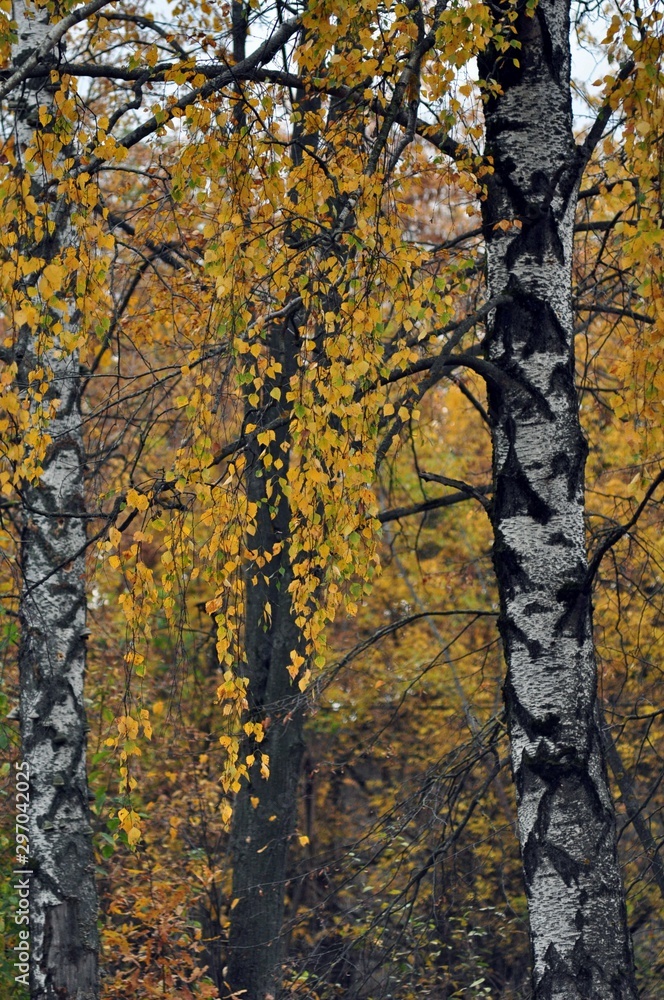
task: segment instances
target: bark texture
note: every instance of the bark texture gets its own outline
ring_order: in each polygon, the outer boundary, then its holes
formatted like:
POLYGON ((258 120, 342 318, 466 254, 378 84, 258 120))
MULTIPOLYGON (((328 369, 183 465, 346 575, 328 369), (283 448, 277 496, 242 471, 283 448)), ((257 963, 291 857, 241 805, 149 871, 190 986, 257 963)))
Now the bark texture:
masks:
MULTIPOLYGON (((573 224, 581 161, 573 139, 570 89, 569 4, 560 0, 540 0, 532 14, 521 4, 514 34, 503 20, 504 37, 520 41, 520 49, 489 48, 480 64, 480 77, 500 85, 500 93, 486 92, 487 154, 493 158, 494 173, 489 177, 483 210, 487 245, 489 294, 508 293, 512 300, 496 309, 487 334, 486 357, 503 375, 490 384, 489 398, 494 450, 494 560, 501 601, 500 625, 508 668, 504 691, 509 726, 524 874, 529 905, 535 1000, 633 1000, 636 995, 622 884, 616 856, 614 813, 595 708, 596 676, 584 525, 584 467, 587 448, 580 426, 574 372, 571 278, 573 224), (494 227, 504 219, 511 224, 507 229, 494 227)), ((497 24, 514 5, 493 4, 497 24)))
MULTIPOLYGON (((30 993, 32 1000, 96 1000, 98 993, 97 954, 97 903, 86 772, 86 723, 83 696, 86 650, 84 457, 79 399, 79 366, 77 354, 63 353, 56 342, 40 341, 40 330, 18 330, 19 386, 27 387, 29 373, 39 367, 52 371, 47 397, 58 400, 58 409, 47 430, 51 439, 39 481, 24 484, 20 562, 23 584, 20 606, 21 640, 19 654, 22 755, 30 770, 29 836, 30 840, 30 914, 31 950, 30 993)), ((47 192, 46 179, 38 169, 32 178, 32 193, 39 206, 48 203, 48 216, 56 224, 52 235, 31 246, 26 236, 21 252, 48 262, 75 238, 66 202, 47 192)), ((22 155, 39 124, 38 109, 41 104, 54 111, 52 84, 37 80, 25 82, 13 103, 18 170, 22 171, 22 155)), ((14 65, 20 65, 42 42, 48 28, 48 11, 17 0, 14 7, 18 36, 13 48, 14 65)))
MULTIPOLYGON (((276 554, 264 567, 248 566, 245 608, 245 641, 250 719, 263 722, 267 734, 260 748, 270 756, 270 779, 258 778, 256 767, 236 798, 232 828, 233 898, 238 900, 230 915, 227 981, 233 991, 246 991, 242 996, 263 1000, 281 995, 281 964, 288 936, 283 929, 290 839, 296 828, 298 808, 298 786, 304 749, 303 711, 299 701, 299 689, 288 673, 292 651, 305 655, 302 631, 295 623, 289 589, 294 576, 290 547, 292 511, 280 483, 287 477, 289 462, 289 428, 287 423, 275 430, 275 438, 267 447, 273 461, 267 469, 260 459, 261 448, 255 439, 247 450, 247 496, 258 505, 256 532, 248 541, 248 548, 276 554), (277 472, 276 459, 284 463, 277 472)), ((267 426, 290 413, 287 392, 300 363, 303 309, 295 308, 285 320, 270 327, 267 346, 271 357, 277 364, 273 378, 265 377, 258 410, 247 412, 252 424, 267 426), (282 402, 276 403, 270 390, 279 388, 282 402)), ((306 133, 302 121, 294 128, 292 158, 296 167, 302 164, 304 147, 317 147, 318 135, 306 133)), ((236 58, 242 57, 247 24, 245 7, 234 5, 236 58)), ((296 106, 302 112, 319 108, 319 97, 296 92, 296 106)), ((285 231, 285 238, 297 245, 299 236, 296 226, 285 231)), ((298 204, 295 190, 289 194, 294 205, 298 204)))
MULTIPOLYGON (((297 819, 297 789, 304 746, 302 709, 296 705, 299 692, 288 672, 292 651, 301 651, 303 639, 292 615, 289 584, 294 580, 289 550, 290 506, 279 485, 279 478, 286 475, 288 459, 280 445, 287 440, 288 427, 282 427, 269 447, 274 459, 281 458, 285 465, 277 472, 265 469, 258 455, 262 449, 256 444, 247 449, 247 487, 249 500, 258 504, 257 529, 250 546, 260 552, 275 552, 275 545, 282 546, 277 556, 262 568, 248 566, 245 609, 248 692, 251 719, 263 722, 267 736, 259 748, 270 756, 270 778, 264 781, 253 767, 250 780, 237 795, 232 829, 233 899, 239 900, 231 912, 227 982, 232 990, 257 1000, 278 996, 280 989, 284 903, 289 844, 297 819)), ((294 318, 272 330, 271 356, 283 366, 278 381, 284 394, 297 363, 299 339, 294 318)), ((280 415, 280 407, 273 401, 250 419, 267 425, 280 415)), ((270 399, 269 391, 276 383, 269 380, 263 390, 264 401, 270 399)))

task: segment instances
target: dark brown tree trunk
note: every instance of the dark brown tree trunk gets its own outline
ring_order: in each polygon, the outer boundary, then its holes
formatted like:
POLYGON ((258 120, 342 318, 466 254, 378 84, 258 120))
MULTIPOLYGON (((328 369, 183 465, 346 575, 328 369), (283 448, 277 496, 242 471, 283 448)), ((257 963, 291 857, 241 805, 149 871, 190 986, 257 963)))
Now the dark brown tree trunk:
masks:
POLYGON ((587 448, 580 426, 574 369, 571 273, 574 212, 582 162, 573 138, 570 89, 569 4, 560 0, 541 0, 530 14, 522 3, 513 31, 506 16, 514 7, 506 2, 493 5, 506 40, 518 40, 520 48, 491 47, 481 60, 480 77, 501 87, 497 94, 486 89, 487 154, 494 164, 483 207, 487 246, 489 294, 508 293, 512 301, 496 309, 486 339, 486 356, 501 375, 488 386, 494 451, 494 561, 501 601, 500 626, 508 668, 504 691, 508 717, 525 882, 529 905, 535 1000, 633 1000, 636 995, 623 889, 616 854, 615 821, 596 711, 596 670, 584 524, 584 467, 587 448))
MULTIPOLYGON (((296 827, 298 808, 298 785, 304 748, 303 715, 299 688, 289 673, 292 652, 305 657, 305 641, 301 629, 295 624, 289 587, 294 578, 290 548, 292 511, 282 486, 289 468, 290 429, 287 421, 274 431, 274 439, 264 447, 255 440, 247 449, 246 483, 248 500, 258 505, 256 534, 247 539, 248 548, 271 555, 270 562, 246 567, 245 634, 250 720, 262 722, 267 734, 259 749, 269 756, 270 777, 262 779, 255 765, 235 802, 231 839, 234 905, 230 917, 227 981, 233 991, 247 991, 242 996, 260 999, 281 995, 282 961, 288 936, 283 930, 289 847, 296 827), (268 463, 260 457, 267 452, 268 463)), ((303 321, 302 308, 295 305, 283 322, 271 324, 266 346, 276 374, 265 378, 258 409, 247 411, 247 419, 260 428, 289 416, 291 403, 287 402, 291 379, 298 372, 301 350, 299 327, 303 321), (270 392, 279 388, 280 402, 276 402, 270 392)), ((301 166, 305 147, 316 147, 318 136, 306 134, 302 121, 295 125, 291 157, 295 166, 301 166)), ((297 108, 302 112, 320 107, 319 98, 296 92, 297 108)), ((240 4, 233 9, 237 19, 236 45, 246 27, 240 4)), ((284 238, 297 241, 297 233, 288 229, 284 238)), ((297 192, 291 192, 292 204, 297 205, 297 192)), ((236 58, 242 56, 242 47, 237 47, 236 58)))
MULTIPOLYGON (((297 818, 297 789, 304 743, 302 710, 298 703, 299 690, 288 672, 292 651, 302 653, 303 639, 292 614, 289 587, 293 577, 289 548, 291 512, 279 482, 288 469, 288 453, 281 448, 288 435, 288 426, 277 429, 274 440, 265 449, 256 443, 247 450, 247 498, 258 505, 256 534, 250 537, 251 547, 261 554, 280 551, 264 566, 247 566, 245 645, 250 720, 262 722, 267 734, 258 749, 269 755, 270 777, 262 778, 256 763, 236 799, 231 840, 234 906, 231 912, 227 981, 232 990, 257 1000, 279 995, 282 931, 288 849, 297 818), (260 457, 266 450, 273 459, 268 469, 260 457), (275 470, 274 461, 280 458, 284 464, 275 470)), ((283 388, 283 397, 297 363, 299 340, 295 319, 288 319, 282 327, 271 329, 270 357, 281 365, 281 375, 262 389, 265 402, 277 381, 283 388)), ((250 419, 268 425, 279 416, 282 408, 273 401, 250 419)))

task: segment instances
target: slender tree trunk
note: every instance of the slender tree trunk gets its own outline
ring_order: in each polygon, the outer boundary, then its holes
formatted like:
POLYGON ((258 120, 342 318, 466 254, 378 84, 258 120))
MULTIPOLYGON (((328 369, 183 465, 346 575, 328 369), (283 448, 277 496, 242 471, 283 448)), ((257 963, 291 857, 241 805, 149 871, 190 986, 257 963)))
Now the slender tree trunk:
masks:
MULTIPOLYGON (((501 601, 500 625, 508 668, 504 690, 509 726, 525 882, 529 905, 535 1000, 633 1000, 636 996, 623 890, 616 855, 614 814, 596 712, 596 671, 584 525, 584 467, 587 447, 580 428, 574 370, 571 270, 574 213, 580 169, 572 131, 568 2, 540 0, 530 16, 521 3, 514 36, 504 21, 505 38, 519 40, 520 49, 491 47, 481 60, 480 77, 500 85, 500 94, 486 93, 487 153, 494 165, 483 207, 487 239, 489 294, 509 292, 513 301, 496 309, 486 340, 486 356, 501 374, 488 388, 494 451, 494 561, 501 601)), ((495 3, 496 19, 514 6, 495 3)))
MULTIPOLYGON (((232 832, 233 889, 227 981, 232 990, 251 1000, 261 1000, 279 993, 286 872, 289 844, 297 819, 297 792, 304 741, 302 709, 296 705, 298 692, 288 672, 292 651, 300 652, 304 640, 292 616, 289 586, 293 578, 289 549, 291 510, 278 482, 286 474, 288 458, 281 447, 289 432, 287 427, 278 430, 268 449, 273 460, 268 470, 260 459, 261 446, 252 444, 247 454, 247 499, 258 504, 257 529, 250 546, 260 553, 279 552, 264 566, 248 566, 245 608, 248 693, 251 720, 262 721, 267 733, 260 749, 270 756, 270 777, 265 781, 255 764, 237 797, 232 832), (275 472, 274 461, 280 457, 285 465, 275 472)), ((277 382, 270 381, 263 389, 264 400, 270 399, 269 390, 279 382, 283 397, 296 365, 300 342, 293 318, 271 331, 271 357, 283 366, 277 382)), ((262 409, 260 419, 266 425, 280 415, 281 407, 273 402, 262 409)))
MULTIPOLYGON (((51 439, 39 481, 23 483, 20 565, 23 580, 20 606, 21 640, 19 655, 22 756, 29 768, 30 912, 31 952, 30 993, 32 1000, 94 1000, 98 995, 97 956, 98 952, 97 905, 86 771, 86 723, 83 696, 86 650, 84 459, 79 394, 78 354, 62 351, 54 334, 39 327, 17 331, 18 385, 27 392, 29 374, 39 368, 52 373, 46 399, 58 400, 58 408, 47 429, 51 439)), ((22 255, 52 262, 68 245, 75 245, 66 200, 50 193, 40 167, 32 175, 31 192, 40 209, 55 226, 39 243, 23 233, 19 238, 22 255)), ((52 85, 43 81, 26 81, 13 104, 18 174, 22 177, 24 153, 39 125, 38 107, 55 112, 52 85)), ((18 65, 39 45, 48 29, 49 12, 19 0, 13 5, 18 37, 13 47, 13 64, 18 65)), ((48 319, 65 322, 64 317, 53 312, 48 319)))
MULTIPOLYGON (((231 841, 234 905, 230 915, 227 984, 242 996, 258 1000, 281 995, 281 965, 288 936, 283 930, 289 847, 297 823, 299 778, 304 747, 302 707, 298 704, 299 690, 288 672, 292 652, 305 656, 303 632, 294 622, 289 587, 294 578, 290 549, 292 511, 282 488, 289 466, 289 426, 276 429, 274 439, 264 448, 254 439, 247 449, 247 497, 258 506, 256 534, 247 539, 248 548, 275 555, 264 566, 248 565, 246 577, 245 632, 250 719, 263 722, 267 734, 260 749, 269 756, 270 777, 264 780, 255 765, 235 801, 231 841), (269 465, 259 458, 263 450, 269 452, 269 465)), ((277 364, 273 378, 264 377, 259 410, 247 413, 253 424, 267 426, 290 411, 287 395, 292 377, 297 373, 301 351, 299 327, 303 319, 300 308, 283 321, 270 327, 267 345, 270 357, 277 364), (274 388, 280 389, 280 403, 270 395, 274 388)), ((234 6, 234 54, 237 61, 243 57, 247 23, 247 9, 237 2, 234 6)), ((315 147, 319 136, 306 134, 302 119, 294 128, 292 159, 295 167, 301 166, 305 147, 315 147)), ((319 98, 297 93, 296 102, 301 113, 319 107, 319 98)), ((298 234, 286 230, 285 238, 297 242, 298 234)), ((239 102, 236 120, 242 122, 239 102)), ((291 192, 292 203, 297 204, 296 192, 291 192)))

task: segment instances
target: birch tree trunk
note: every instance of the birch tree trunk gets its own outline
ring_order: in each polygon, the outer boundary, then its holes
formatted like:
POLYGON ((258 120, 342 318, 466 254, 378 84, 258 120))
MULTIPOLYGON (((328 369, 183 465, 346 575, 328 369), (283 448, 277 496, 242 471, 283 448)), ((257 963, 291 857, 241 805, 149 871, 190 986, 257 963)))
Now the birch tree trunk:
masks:
POLYGON ((495 311, 486 340, 486 357, 504 376, 490 385, 489 399, 494 451, 494 561, 501 601, 500 626, 508 668, 504 691, 510 735, 524 875, 529 905, 535 1000, 632 1000, 636 995, 622 884, 616 853, 614 814, 595 709, 596 671, 584 525, 584 467, 587 448, 580 426, 575 385, 571 283, 573 224, 582 161, 573 138, 570 83, 569 4, 560 0, 540 0, 530 15, 522 2, 512 35, 506 19, 511 3, 492 5, 507 39, 517 38, 521 48, 490 47, 480 63, 480 77, 501 87, 496 95, 487 85, 485 111, 488 156, 494 160, 483 209, 487 244, 489 295, 506 292, 512 300, 495 311))
MULTIPOLYGON (((20 605, 21 640, 19 654, 22 759, 29 766, 30 916, 31 951, 30 994, 33 1000, 94 1000, 98 995, 98 960, 97 903, 86 772, 86 723, 83 696, 86 649, 84 462, 79 394, 79 355, 60 349, 57 336, 40 323, 36 328, 22 327, 16 335, 19 388, 27 393, 30 373, 41 367, 49 384, 45 398, 57 401, 57 409, 46 430, 51 438, 38 481, 25 482, 22 488, 22 529, 20 559, 22 590, 20 605)), ((47 186, 49 177, 39 166, 32 175, 31 192, 40 211, 54 224, 52 234, 39 237, 23 233, 19 237, 22 256, 41 258, 44 266, 55 260, 67 246, 76 246, 67 200, 47 186)), ((39 127, 39 106, 56 116, 53 98, 57 86, 43 79, 24 82, 12 101, 18 176, 25 175, 24 154, 39 127)), ((14 65, 21 65, 43 41, 49 28, 49 10, 18 0, 13 4, 18 36, 12 50, 14 65)), ((48 321, 67 323, 66 316, 51 310, 48 321)))

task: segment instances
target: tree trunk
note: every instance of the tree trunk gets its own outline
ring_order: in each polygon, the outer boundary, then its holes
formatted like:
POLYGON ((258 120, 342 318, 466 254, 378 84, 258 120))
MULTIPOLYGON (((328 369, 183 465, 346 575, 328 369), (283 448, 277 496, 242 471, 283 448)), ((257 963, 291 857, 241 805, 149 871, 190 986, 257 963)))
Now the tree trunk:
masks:
MULTIPOLYGON (((22 527, 20 561, 22 588, 20 607, 21 637, 19 655, 22 756, 29 769, 30 913, 31 952, 30 993, 32 1000, 94 1000, 98 995, 97 957, 98 953, 97 905, 86 771, 86 723, 83 696, 86 648, 84 457, 79 399, 79 356, 59 349, 58 339, 44 326, 17 330, 18 382, 22 392, 28 394, 29 373, 43 367, 49 386, 45 397, 60 403, 47 428, 50 439, 40 479, 22 484, 22 527)), ((19 233, 19 247, 23 257, 39 257, 48 265, 68 246, 75 245, 66 199, 48 193, 46 173, 38 169, 32 175, 31 192, 39 208, 54 224, 53 234, 38 241, 28 233, 19 233)), ((39 125, 39 105, 56 114, 52 85, 41 80, 27 81, 13 101, 14 129, 18 177, 23 176, 23 155, 39 125)), ((49 11, 19 1, 13 5, 18 37, 13 47, 13 65, 19 65, 42 41, 49 26, 49 11)), ((63 316, 51 310, 47 320, 67 323, 63 316)))
MULTIPOLYGON (((263 780, 255 766, 236 798, 231 839, 234 905, 230 917, 227 981, 233 991, 247 991, 240 996, 260 1000, 281 995, 281 963, 289 935, 283 931, 289 846, 296 827, 298 808, 297 793, 304 747, 303 711, 299 701, 300 691, 288 672, 292 651, 305 657, 305 639, 293 616, 289 587, 294 578, 290 548, 292 511, 282 487, 289 469, 289 428, 287 423, 275 430, 275 438, 263 449, 254 438, 246 452, 247 498, 258 505, 256 533, 247 540, 248 548, 275 555, 262 567, 248 565, 246 575, 245 632, 250 720, 263 722, 267 734, 261 748, 270 758, 270 778, 263 780), (260 460, 261 451, 269 453, 269 465, 260 460)), ((300 364, 301 344, 299 329, 304 317, 300 306, 284 322, 271 324, 267 341, 270 359, 278 363, 273 378, 265 376, 258 410, 247 411, 250 422, 263 427, 289 414, 288 390, 300 364), (280 403, 270 395, 274 388, 280 389, 280 403)), ((294 167, 301 166, 305 147, 316 148, 319 136, 305 132, 304 113, 320 107, 320 98, 297 91, 296 106, 303 118, 294 127, 292 158, 294 167)), ((235 59, 243 57, 243 39, 246 32, 246 9, 235 3, 235 59)), ((285 229, 285 239, 297 243, 298 233, 285 229)), ((295 190, 290 195, 293 204, 298 204, 295 190)))
MULTIPOLYGON (((267 734, 260 748, 270 756, 270 777, 262 779, 255 764, 248 783, 244 783, 235 804, 231 842, 233 881, 227 981, 233 991, 253 1000, 279 995, 286 872, 289 844, 297 819, 297 792, 304 741, 302 709, 296 704, 299 691, 288 672, 292 651, 302 653, 303 638, 293 619, 289 586, 293 578, 289 549, 291 508, 278 483, 288 468, 288 455, 280 448, 288 434, 288 426, 279 429, 267 449, 274 459, 268 470, 260 459, 261 446, 252 444, 247 453, 247 499, 258 504, 257 529, 249 543, 260 553, 273 553, 281 544, 281 550, 266 566, 248 566, 245 608, 245 633, 250 719, 263 722, 267 734), (280 457, 284 465, 276 472, 274 461, 280 457)), ((269 390, 280 383, 283 397, 297 365, 299 340, 295 319, 288 319, 283 327, 271 329, 270 356, 282 365, 281 374, 263 386, 263 402, 270 400, 269 390)), ((260 410, 260 423, 267 425, 281 414, 281 406, 273 401, 260 410)), ((252 411, 252 423, 259 418, 252 411)))
MULTIPOLYGON (((497 95, 486 89, 487 155, 494 159, 483 208, 487 247, 489 294, 509 293, 512 301, 496 309, 486 339, 486 356, 497 371, 488 388, 494 452, 494 560, 501 602, 500 626, 508 668, 504 691, 509 726, 525 882, 529 905, 535 1000, 615 1000, 636 997, 630 941, 615 840, 615 823, 596 711, 596 671, 584 525, 584 467, 587 447, 580 427, 574 369, 571 275, 574 214, 581 162, 573 139, 570 89, 569 4, 558 0, 541 0, 529 16, 521 3, 514 35, 504 19, 504 37, 518 39, 521 48, 490 47, 480 62, 480 77, 501 87, 497 95)), ((514 9, 510 3, 495 4, 496 19, 514 9)))

